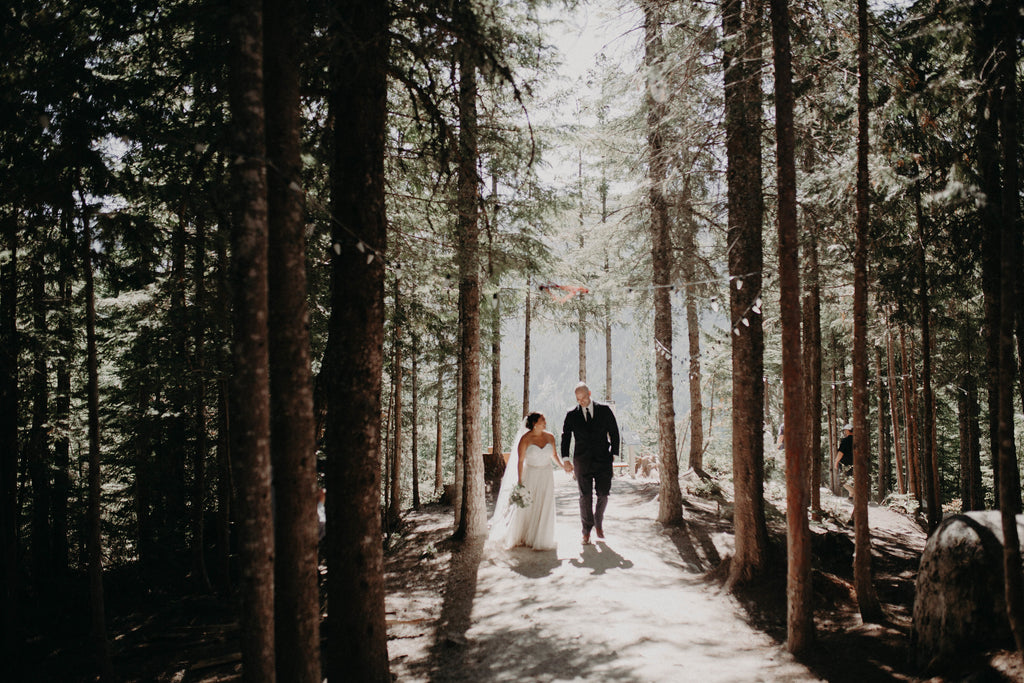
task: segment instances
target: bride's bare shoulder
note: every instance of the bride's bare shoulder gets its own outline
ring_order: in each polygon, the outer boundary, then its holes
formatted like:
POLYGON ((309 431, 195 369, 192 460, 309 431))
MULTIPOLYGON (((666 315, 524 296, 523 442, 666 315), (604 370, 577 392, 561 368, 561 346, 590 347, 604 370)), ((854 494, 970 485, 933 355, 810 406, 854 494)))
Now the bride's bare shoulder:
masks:
POLYGON ((554 443, 555 439, 554 434, 551 432, 546 430, 543 432, 544 436, 544 443, 554 443))

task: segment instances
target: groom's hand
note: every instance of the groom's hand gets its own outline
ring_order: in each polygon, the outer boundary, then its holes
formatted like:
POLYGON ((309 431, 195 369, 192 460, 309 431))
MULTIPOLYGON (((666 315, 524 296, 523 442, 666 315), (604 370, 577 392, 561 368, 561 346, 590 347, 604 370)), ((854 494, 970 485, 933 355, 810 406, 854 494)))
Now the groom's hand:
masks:
POLYGON ((567 460, 563 462, 563 468, 565 472, 570 474, 573 473, 574 468, 572 463, 567 460))

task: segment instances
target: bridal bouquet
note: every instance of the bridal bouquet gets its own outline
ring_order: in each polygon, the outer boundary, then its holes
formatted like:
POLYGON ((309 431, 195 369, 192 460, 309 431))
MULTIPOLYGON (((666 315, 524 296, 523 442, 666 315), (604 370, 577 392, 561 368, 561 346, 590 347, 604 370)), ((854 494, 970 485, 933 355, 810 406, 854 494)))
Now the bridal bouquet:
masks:
POLYGON ((529 507, 532 502, 532 496, 530 492, 525 486, 520 483, 514 486, 509 496, 509 500, 510 504, 520 508, 524 508, 529 507))

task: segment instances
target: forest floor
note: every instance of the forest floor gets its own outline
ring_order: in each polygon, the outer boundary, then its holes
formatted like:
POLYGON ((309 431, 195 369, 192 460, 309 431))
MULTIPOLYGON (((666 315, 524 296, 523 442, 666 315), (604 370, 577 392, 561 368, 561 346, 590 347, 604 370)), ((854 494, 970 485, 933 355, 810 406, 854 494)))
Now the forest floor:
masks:
POLYGON ((452 528, 452 508, 436 504, 408 514, 405 530, 386 560, 390 668, 399 681, 736 681, 1002 681, 1024 680, 1019 656, 1000 651, 937 677, 922 677, 912 667, 907 649, 917 568, 927 535, 913 517, 885 506, 870 505, 874 583, 888 621, 882 625, 862 624, 856 607, 852 573, 853 540, 852 503, 822 490, 823 518, 812 524, 814 557, 813 586, 816 637, 810 653, 797 660, 786 651, 785 529, 783 516, 769 499, 774 575, 736 597, 721 588, 734 540, 726 497, 708 499, 693 494, 709 488, 695 479, 684 499, 684 522, 673 529, 658 524, 658 483, 619 476, 614 481, 605 526, 606 539, 589 546, 581 545, 576 486, 570 476, 556 471, 557 551, 503 550, 482 542, 455 547, 447 540, 452 528))
MULTIPOLYGON (((658 523, 658 482, 618 475, 614 480, 605 526, 606 540, 581 546, 576 485, 569 475, 556 471, 557 551, 503 550, 483 542, 452 543, 452 507, 434 503, 406 513, 401 530, 390 537, 386 557, 388 647, 392 674, 397 681, 694 681, 698 682, 903 681, 1024 681, 1024 667, 1019 656, 1002 650, 964 663, 962 669, 929 678, 913 669, 907 648, 917 568, 926 537, 918 521, 899 510, 873 504, 868 508, 872 535, 874 584, 887 619, 883 625, 862 624, 856 607, 852 573, 853 535, 851 503, 822 490, 822 519, 813 522, 813 601, 816 635, 809 653, 797 660, 786 651, 785 525, 780 490, 766 487, 773 573, 738 596, 721 587, 734 548, 729 494, 689 475, 684 476, 684 522, 668 529, 658 523)), ((229 601, 140 586, 110 577, 108 619, 116 676, 118 681, 239 681, 238 627, 229 601)), ((86 681, 88 643, 80 635, 85 627, 47 618, 42 633, 21 652, 26 669, 12 663, 14 681, 86 681)))

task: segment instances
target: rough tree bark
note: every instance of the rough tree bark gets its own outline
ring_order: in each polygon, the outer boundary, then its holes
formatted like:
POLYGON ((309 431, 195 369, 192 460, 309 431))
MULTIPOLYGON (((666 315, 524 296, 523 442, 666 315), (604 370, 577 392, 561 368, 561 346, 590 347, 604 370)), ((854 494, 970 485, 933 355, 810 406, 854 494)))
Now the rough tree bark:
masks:
POLYGON ((868 45, 868 17, 867 0, 857 0, 858 40, 857 60, 858 64, 858 121, 855 249, 854 253, 853 352, 853 514, 855 533, 854 579, 859 610, 863 621, 867 623, 877 623, 884 617, 872 582, 871 561, 871 540, 868 516, 868 503, 870 488, 871 439, 868 424, 869 413, 867 328, 868 292, 867 261, 869 242, 869 212, 870 208, 868 154, 869 150, 868 45))
POLYGON ((89 592, 91 607, 91 644, 97 670, 103 679, 109 679, 113 673, 106 627, 101 520, 101 491, 102 485, 99 412, 99 391, 95 296, 92 256, 91 218, 83 197, 83 214, 82 261, 86 310, 86 353, 88 445, 89 449, 88 462, 87 552, 89 592))
POLYGON ((807 463, 805 455, 805 417, 801 371, 800 298, 793 115, 794 101, 788 0, 770 0, 775 76, 779 254, 780 310, 782 332, 782 370, 784 398, 785 452, 787 491, 787 540, 788 560, 787 583, 787 649, 794 654, 805 651, 813 641, 814 627, 811 604, 810 559, 810 534, 807 513, 807 463))
POLYGON ((329 363, 327 423, 324 442, 327 458, 327 541, 328 591, 331 601, 327 624, 330 640, 325 663, 329 680, 390 681, 384 599, 383 554, 380 502, 381 435, 380 428, 384 327, 384 251, 387 240, 384 182, 387 76, 390 16, 388 4, 372 0, 350 1, 330 29, 333 37, 330 100, 334 140, 331 186, 333 224, 332 287, 328 351, 336 359, 329 363))
POLYGON ((410 441, 412 473, 412 507, 418 510, 421 504, 419 486, 418 439, 419 405, 419 343, 417 335, 413 334, 411 340, 411 430, 410 441))
POLYGON ((961 326, 960 335, 963 357, 963 367, 960 374, 958 397, 958 411, 960 470, 960 492, 962 512, 985 509, 980 466, 980 434, 978 384, 972 350, 976 334, 975 326, 964 316, 965 323, 961 326))
POLYGON ((984 338, 986 345, 986 386, 988 422, 987 426, 989 451, 992 456, 995 506, 1000 506, 1000 494, 998 425, 1000 297, 999 230, 1000 223, 1001 183, 999 172, 999 112, 1002 105, 994 53, 996 45, 996 30, 988 8, 993 0, 975 0, 972 6, 974 68, 981 85, 974 120, 976 130, 975 147, 981 187, 985 200, 980 202, 979 217, 982 228, 982 288, 984 304, 984 338))
POLYGON ((886 346, 890 415, 892 424, 894 451, 894 461, 896 470, 898 490, 900 494, 905 494, 907 490, 903 466, 904 459, 901 447, 901 436, 899 416, 899 399, 897 393, 897 372, 894 358, 893 341, 890 321, 888 313, 886 313, 886 346))
POLYGON ((806 237, 803 246, 806 280, 804 286, 803 311, 803 370, 806 386, 807 426, 807 451, 809 463, 810 508, 816 519, 819 515, 821 508, 820 492, 821 484, 822 449, 821 445, 822 433, 821 421, 822 402, 821 375, 822 371, 821 334, 821 311, 820 272, 818 252, 818 225, 812 217, 806 217, 806 237))
MULTIPOLYGON (((502 453, 502 299, 497 291, 492 300, 494 307, 490 314, 490 446, 494 455, 500 457, 502 453)), ((501 485, 500 477, 497 485, 501 485)))
MULTIPOLYGON (((457 257, 459 265, 460 356, 462 363, 461 390, 463 399, 462 412, 463 423, 462 432, 464 464, 463 477, 462 513, 455 534, 456 538, 469 539, 484 535, 487 526, 484 473, 481 442, 480 349, 480 295, 478 178, 476 167, 478 157, 477 140, 477 55, 464 36, 458 44, 459 88, 458 219, 459 244, 457 257)), ((464 7, 459 10, 458 21, 467 32, 475 21, 472 8, 464 7)))
POLYGON ((580 382, 587 382, 587 355, 586 332, 586 311, 582 293, 575 298, 577 298, 578 313, 577 332, 578 358, 578 378, 580 382))
POLYGON ((728 585, 732 590, 766 572, 768 560, 768 537, 764 507, 763 424, 764 406, 763 359, 763 320, 754 307, 761 293, 763 260, 762 234, 764 209, 762 181, 761 136, 762 5, 760 1, 722 0, 723 34, 734 37, 725 45, 724 62, 729 262, 730 278, 742 278, 744 287, 730 286, 730 307, 732 324, 739 333, 731 335, 732 389, 732 462, 735 491, 735 551, 730 566, 728 585), (749 327, 738 324, 744 315, 749 315, 749 327))
POLYGON ((930 299, 928 291, 927 262, 926 254, 927 244, 927 234, 921 201, 921 177, 913 186, 916 222, 918 230, 916 254, 920 276, 918 300, 920 311, 922 342, 922 389, 924 408, 921 414, 923 422, 921 431, 923 448, 921 456, 921 471, 924 497, 927 502, 927 520, 929 532, 934 531, 941 520, 941 501, 937 485, 937 473, 935 467, 932 434, 933 419, 932 408, 933 399, 932 392, 930 310, 930 299))
POLYGON ((912 354, 908 353, 905 330, 901 325, 899 330, 901 353, 904 422, 906 429, 907 477, 908 490, 920 504, 921 496, 919 481, 919 474, 917 426, 915 398, 916 394, 916 370, 912 369, 913 361, 912 354))
POLYGON ((404 335, 403 301, 401 296, 400 277, 395 276, 393 290, 394 312, 392 331, 392 374, 390 411, 390 423, 392 427, 389 434, 388 444, 385 450, 389 459, 388 480, 389 491, 386 522, 387 534, 398 528, 401 516, 402 487, 401 482, 403 435, 403 359, 402 339, 404 335))
POLYGON ((315 524, 317 499, 316 452, 308 302, 304 197, 302 192, 300 62, 305 20, 302 0, 264 0, 266 144, 268 159, 268 300, 271 426, 271 455, 275 501, 275 641, 278 679, 304 683, 321 683, 319 619, 318 529, 315 524))
POLYGON ((17 327, 17 286, 18 228, 16 216, 9 214, 0 217, 2 231, 3 247, 7 254, 0 262, 0 538, 3 560, 2 606, 0 647, 5 655, 14 655, 17 646, 16 639, 19 612, 17 475, 18 471, 18 407, 19 399, 17 361, 19 350, 19 337, 17 327))
POLYGON ((442 463, 443 445, 443 426, 442 421, 444 389, 444 363, 440 362, 437 365, 437 385, 435 409, 435 442, 434 465, 434 495, 439 496, 443 489, 443 468, 442 463))
POLYGON ((208 592, 212 589, 207 570, 205 556, 205 517, 207 438, 205 350, 206 323, 205 312, 206 301, 205 284, 206 250, 206 226, 204 218, 200 217, 196 219, 194 246, 193 279, 194 294, 192 323, 193 327, 192 399, 195 440, 192 462, 191 515, 191 558, 193 581, 208 592))
POLYGON ((530 374, 532 307, 532 276, 528 275, 527 280, 525 303, 525 313, 524 324, 525 328, 524 337, 524 359, 523 382, 523 394, 522 411, 523 417, 529 414, 530 398, 530 374))
POLYGON ((234 308, 233 369, 231 378, 232 452, 236 456, 241 610, 241 649, 243 673, 247 681, 275 681, 274 609, 274 541, 271 499, 268 333, 267 324, 267 209, 263 91, 262 13, 260 0, 233 0, 231 22, 233 43, 230 100, 234 131, 233 149, 237 156, 233 165, 236 205, 232 236, 234 308))
POLYGON ((158 530, 160 542, 154 546, 160 553, 162 562, 177 561, 178 553, 188 550, 186 531, 190 522, 187 501, 187 463, 189 459, 190 437, 191 377, 188 371, 192 361, 188 349, 188 332, 186 304, 187 256, 188 234, 185 206, 183 201, 179 208, 171 239, 170 302, 169 318, 175 322, 170 326, 169 343, 176 371, 163 389, 170 405, 168 435, 158 452, 156 461, 160 486, 153 490, 163 499, 153 508, 163 514, 154 516, 163 522, 158 530))
POLYGON ((878 433, 877 439, 879 456, 879 460, 876 501, 880 503, 884 500, 891 486, 891 459, 887 439, 886 416, 886 394, 884 386, 884 377, 882 367, 882 353, 881 346, 877 344, 874 346, 875 356, 875 390, 877 399, 878 433))
MULTIPOLYGON (((217 383, 217 442, 216 446, 217 478, 216 490, 217 508, 216 522, 218 551, 217 564, 221 591, 228 592, 232 589, 231 528, 234 487, 232 480, 231 450, 230 385, 227 379, 231 373, 231 355, 222 345, 217 345, 217 361, 219 379, 217 383)), ((229 300, 233 299, 230 289, 230 264, 227 254, 231 222, 227 217, 221 217, 218 221, 216 245, 217 259, 217 319, 223 327, 219 336, 223 338, 232 336, 230 325, 229 300)))
POLYGON ((32 360, 32 370, 29 392, 32 404, 28 443, 25 452, 33 496, 31 523, 32 572, 34 584, 42 591, 50 581, 51 555, 50 499, 51 495, 50 477, 49 420, 48 364, 44 340, 47 333, 47 308, 44 269, 40 250, 36 250, 30 258, 29 275, 31 295, 32 332, 29 338, 29 349, 32 360))
POLYGON ((1019 194, 1016 79, 1017 75, 1017 22, 1019 18, 1018 3, 1011 0, 994 0, 990 7, 994 12, 995 25, 1001 27, 997 43, 999 55, 998 78, 1002 91, 1002 102, 999 110, 1000 146, 1003 170, 999 243, 1000 247, 999 380, 999 409, 998 420, 1000 509, 1004 533, 1003 554, 1007 613, 1018 651, 1024 651, 1024 577, 1021 570, 1020 541, 1014 518, 1021 510, 1019 472, 1014 438, 1014 386, 1017 368, 1014 353, 1014 334, 1015 312, 1017 305, 1015 280, 1019 276, 1018 247, 1019 194))
POLYGON ((696 226, 693 216, 689 181, 685 180, 683 186, 683 199, 681 207, 682 241, 680 245, 682 276, 684 280, 684 288, 689 362, 688 381, 690 404, 690 443, 688 467, 696 473, 703 475, 703 458, 704 446, 701 362, 700 329, 698 303, 695 284, 696 276, 697 247, 696 242, 696 226))
MULTIPOLYGON (((663 129, 668 106, 653 94, 662 89, 660 84, 649 82, 647 90, 647 146, 651 221, 654 315, 655 368, 658 402, 660 491, 658 521, 664 524, 678 523, 682 518, 682 497, 678 479, 672 368, 672 316, 670 296, 670 286, 672 275, 670 231, 664 185, 666 180, 667 162, 663 129)), ((645 38, 645 63, 650 79, 656 78, 664 59, 661 31, 662 10, 660 4, 652 0, 645 0, 641 3, 644 14, 645 38)))
POLYGON ((460 354, 456 361, 455 394, 455 447, 454 457, 455 461, 453 491, 452 501, 455 527, 461 526, 463 513, 462 499, 464 494, 465 474, 465 451, 463 437, 463 411, 464 397, 462 387, 463 368, 464 364, 460 354))
MULTIPOLYGON (((52 502, 54 575, 60 578, 65 577, 69 569, 69 546, 68 509, 71 490, 70 471, 71 442, 70 437, 71 363, 61 363, 56 370, 56 392, 54 402, 54 423, 56 430, 54 441, 54 493, 52 502)), ((58 274, 60 298, 58 322, 56 326, 59 351, 67 359, 74 357, 74 328, 72 318, 72 297, 74 260, 71 246, 74 242, 73 225, 73 212, 66 207, 61 211, 62 233, 65 242, 60 249, 58 274)))

